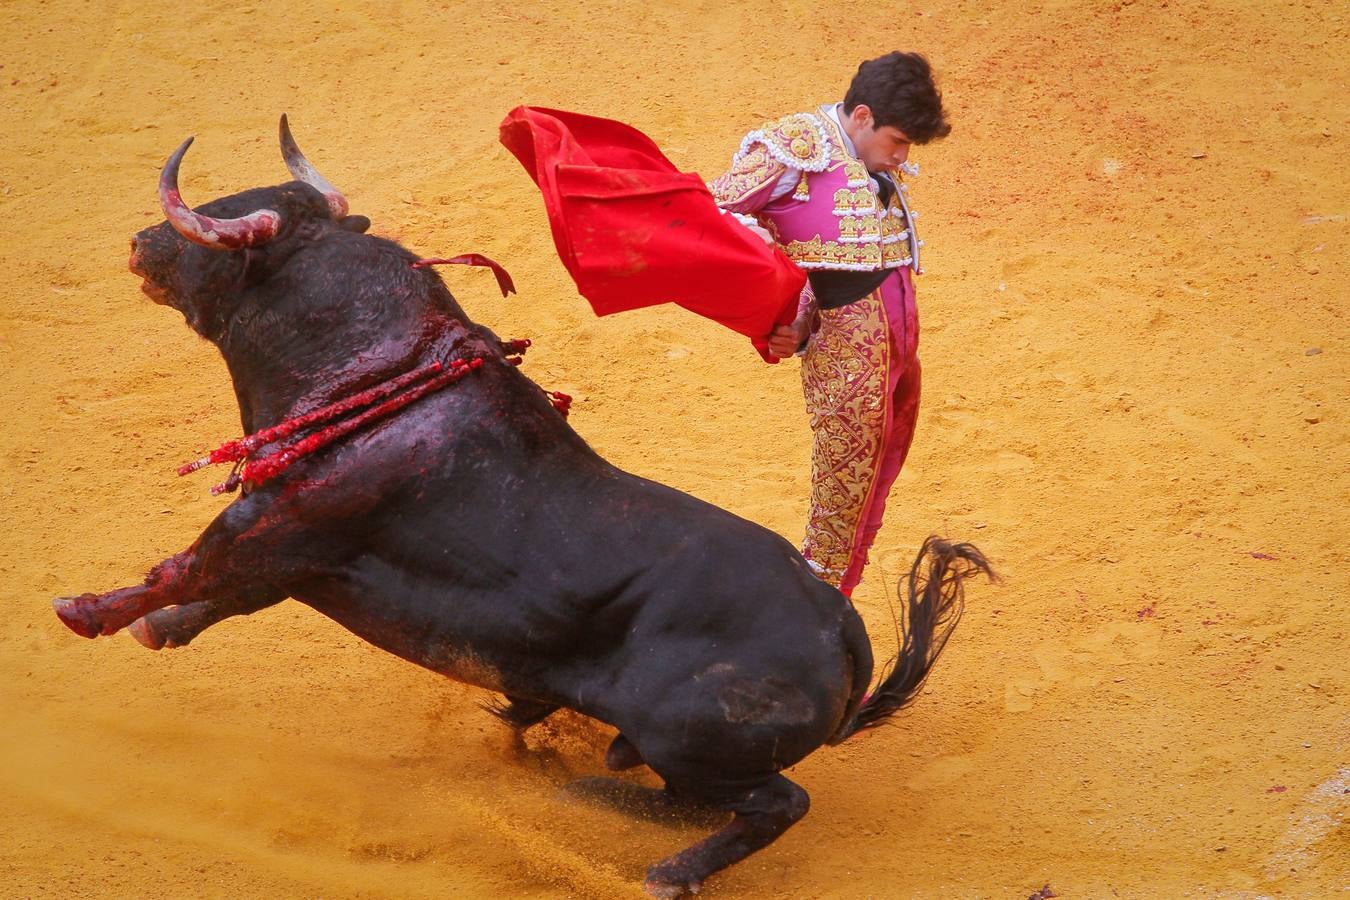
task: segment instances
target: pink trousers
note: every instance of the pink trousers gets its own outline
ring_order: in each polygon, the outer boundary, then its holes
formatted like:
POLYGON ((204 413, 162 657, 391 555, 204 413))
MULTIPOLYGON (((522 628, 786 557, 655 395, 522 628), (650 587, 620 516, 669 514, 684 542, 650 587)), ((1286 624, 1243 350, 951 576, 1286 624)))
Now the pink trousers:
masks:
POLYGON ((860 580, 875 536, 881 526, 888 493, 898 475, 911 444, 919 405, 921 377, 917 353, 918 321, 910 270, 898 270, 868 297, 842 308, 821 311, 821 325, 808 343, 801 369, 805 401, 813 434, 811 505, 802 552, 820 577, 849 595, 860 580))

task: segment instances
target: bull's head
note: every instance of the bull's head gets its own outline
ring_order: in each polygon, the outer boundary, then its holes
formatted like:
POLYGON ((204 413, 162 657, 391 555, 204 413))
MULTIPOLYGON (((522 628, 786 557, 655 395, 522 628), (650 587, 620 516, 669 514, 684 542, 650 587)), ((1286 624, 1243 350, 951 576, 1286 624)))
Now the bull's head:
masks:
POLYGON ((183 202, 177 183, 180 163, 193 138, 186 139, 167 161, 160 178, 159 198, 167 220, 132 237, 129 269, 144 279, 142 289, 151 299, 179 310, 198 333, 215 340, 231 310, 225 307, 240 289, 265 278, 307 241, 312 241, 331 228, 362 232, 371 224, 364 216, 347 216, 348 202, 304 157, 292 137, 284 114, 280 122, 280 145, 285 162, 295 181, 277 187, 254 189, 215 200, 194 211, 183 202))

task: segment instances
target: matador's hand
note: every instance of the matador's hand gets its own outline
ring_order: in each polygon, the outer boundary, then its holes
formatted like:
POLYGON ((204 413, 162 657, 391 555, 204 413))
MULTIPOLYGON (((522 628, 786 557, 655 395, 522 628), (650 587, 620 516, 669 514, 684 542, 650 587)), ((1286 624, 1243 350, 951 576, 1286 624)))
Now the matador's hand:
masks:
POLYGON ((785 358, 794 355, 809 333, 809 318, 800 318, 791 324, 776 327, 770 335, 768 342, 768 351, 777 358, 785 358))

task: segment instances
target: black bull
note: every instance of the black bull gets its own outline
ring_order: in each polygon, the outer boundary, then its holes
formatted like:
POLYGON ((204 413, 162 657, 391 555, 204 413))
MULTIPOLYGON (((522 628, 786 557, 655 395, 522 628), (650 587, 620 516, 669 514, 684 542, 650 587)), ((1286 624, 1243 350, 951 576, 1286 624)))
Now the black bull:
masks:
POLYGON ((605 760, 612 770, 645 764, 665 780, 664 792, 590 780, 581 793, 650 810, 719 810, 735 816, 712 836, 650 868, 645 886, 660 897, 697 889, 703 878, 768 844, 807 812, 808 795, 780 773, 813 751, 880 722, 913 699, 961 612, 961 580, 989 566, 973 547, 930 539, 919 553, 903 598, 908 630, 894 667, 868 696, 874 660, 861 619, 843 595, 814 576, 794 547, 767 530, 675 490, 620 471, 592 452, 534 384, 508 363, 499 340, 467 317, 432 269, 411 267, 416 257, 393 242, 364 234, 368 225, 296 150, 282 119, 282 150, 297 181, 217 199, 193 213, 178 197, 177 172, 187 141, 163 171, 160 199, 170 220, 136 235, 130 264, 152 299, 181 311, 193 329, 217 345, 228 364, 245 431, 250 434, 432 362, 482 359, 479 370, 298 462, 265 484, 250 483, 188 549, 154 566, 142 585, 55 601, 60 620, 82 636, 108 635, 126 627, 148 647, 182 646, 213 623, 294 597, 391 653, 437 672, 505 695, 501 718, 521 729, 566 706, 619 729, 605 760))

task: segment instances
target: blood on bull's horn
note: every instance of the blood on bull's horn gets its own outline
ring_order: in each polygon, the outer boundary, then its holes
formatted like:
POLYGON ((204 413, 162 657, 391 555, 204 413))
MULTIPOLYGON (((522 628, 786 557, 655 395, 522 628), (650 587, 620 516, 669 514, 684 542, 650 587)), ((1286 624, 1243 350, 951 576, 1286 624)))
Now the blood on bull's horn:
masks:
POLYGON ((314 168, 301 152, 290 131, 286 114, 281 114, 279 131, 282 154, 288 169, 294 178, 319 190, 327 200, 330 211, 334 219, 339 219, 346 215, 349 207, 346 198, 314 168))
POLYGON ((281 226, 281 215, 270 209, 261 209, 242 217, 225 219, 218 219, 195 212, 183 201, 178 186, 178 171, 183 156, 192 143, 194 138, 188 137, 168 160, 161 174, 159 185, 160 202, 168 221, 182 236, 195 243, 212 249, 231 250, 262 245, 274 237, 281 226))

